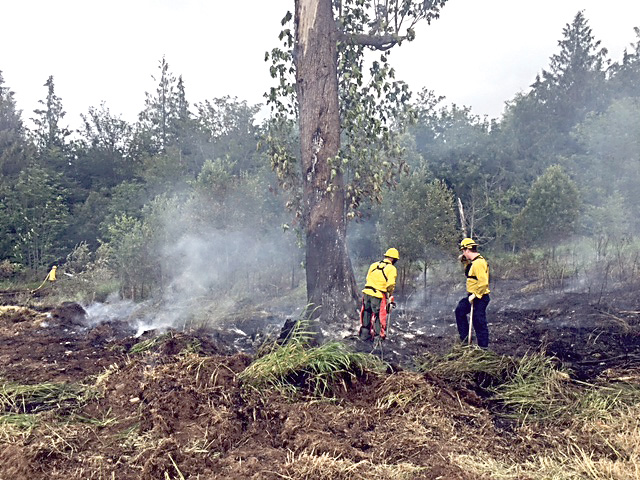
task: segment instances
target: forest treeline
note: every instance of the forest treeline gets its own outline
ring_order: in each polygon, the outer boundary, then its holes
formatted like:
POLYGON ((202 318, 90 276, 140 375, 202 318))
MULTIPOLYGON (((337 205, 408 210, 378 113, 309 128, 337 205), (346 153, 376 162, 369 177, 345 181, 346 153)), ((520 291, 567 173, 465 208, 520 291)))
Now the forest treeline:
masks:
MULTIPOLYGON (((3 279, 42 277, 53 264, 64 265, 68 275, 99 271, 103 282, 129 298, 143 298, 175 285, 177 268, 181 267, 181 282, 189 283, 185 272, 218 270, 214 285, 228 287, 238 280, 277 290, 297 285, 296 272, 302 258, 296 216, 300 194, 295 185, 283 185, 282 169, 296 170, 297 164, 275 164, 266 136, 281 135, 280 142, 295 144, 295 132, 274 129, 269 118, 260 118, 261 107, 228 96, 192 104, 188 101, 187 80, 175 75, 164 57, 159 63, 155 91, 147 92, 145 105, 134 124, 125 121, 103 104, 87 110, 79 130, 71 132, 65 123, 64 101, 56 95, 53 75, 46 80, 46 92, 28 127, 14 100, 12 86, 5 85, 0 72, 0 273, 3 279), (265 284, 266 273, 280 271, 280 285, 265 284)), ((401 168, 392 176, 383 171, 364 173, 389 180, 391 188, 365 196, 349 225, 350 250, 355 261, 371 262, 390 244, 402 251, 404 281, 414 270, 423 271, 436 259, 451 253, 461 235, 460 204, 463 208, 465 233, 496 254, 538 247, 551 251, 568 238, 589 238, 600 254, 612 242, 631 241, 639 230, 640 166, 640 28, 619 62, 612 61, 580 11, 564 29, 555 54, 527 90, 508 101, 502 118, 488 120, 427 90, 411 95, 411 114, 397 123, 400 148, 387 152, 401 168)), ((346 167, 345 176, 363 175, 346 167)))

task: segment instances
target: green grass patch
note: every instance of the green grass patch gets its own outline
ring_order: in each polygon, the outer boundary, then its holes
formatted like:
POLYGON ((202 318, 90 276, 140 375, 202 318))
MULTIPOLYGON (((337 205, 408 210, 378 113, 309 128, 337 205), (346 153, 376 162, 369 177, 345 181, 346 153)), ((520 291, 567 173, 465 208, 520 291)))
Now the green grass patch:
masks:
POLYGON ((630 406, 636 406, 640 405, 640 384, 620 381, 603 384, 598 384, 578 383, 583 387, 580 391, 576 403, 576 415, 586 421, 593 421, 599 419, 605 420, 609 419, 612 413, 622 410, 630 406))
POLYGON ((239 376, 244 385, 258 390, 273 389, 284 395, 293 396, 303 393, 315 398, 332 398, 339 387, 346 388, 349 382, 368 371, 383 372, 387 366, 376 356, 369 354, 352 352, 344 345, 338 342, 332 342, 316 347, 308 345, 312 335, 307 329, 308 323, 304 321, 298 321, 287 344, 273 344, 270 350, 247 367, 239 376))
POLYGON ((4 415, 0 415, 0 425, 4 427, 4 426, 8 426, 15 427, 21 430, 30 431, 37 426, 38 422, 37 417, 31 414, 6 414, 4 415))
POLYGON ((83 405, 96 394, 91 388, 85 386, 73 384, 45 383, 26 385, 0 380, 0 412, 7 414, 31 414, 49 410, 57 410, 70 411, 83 405))
POLYGON ((495 414, 505 417, 515 419, 522 423, 529 421, 542 422, 562 422, 575 418, 605 418, 613 411, 625 406, 637 404, 640 400, 640 385, 625 382, 590 384, 571 379, 570 372, 558 365, 556 359, 540 353, 529 354, 519 358, 498 355, 492 352, 474 347, 455 345, 451 352, 443 356, 428 354, 416 359, 418 370, 424 372, 428 371, 448 381, 455 387, 472 389, 480 392, 490 403, 495 414))
POLYGON ((108 411, 103 414, 101 418, 97 418, 84 416, 80 415, 74 415, 73 418, 76 421, 101 428, 103 428, 117 423, 117 418, 111 416, 111 408, 109 408, 108 411))
POLYGON ((428 371, 440 377, 464 386, 474 385, 488 391, 489 387, 502 383, 516 368, 516 361, 509 357, 498 355, 489 350, 481 349, 475 346, 468 346, 460 344, 456 344, 449 353, 443 356, 430 353, 425 354, 415 359, 415 363, 418 371, 423 372, 428 371))
POLYGON ((495 395, 493 399, 503 407, 503 415, 523 421, 530 417, 539 420, 549 420, 562 418, 574 406, 579 397, 578 392, 579 388, 571 380, 568 372, 555 366, 553 359, 540 353, 526 355, 516 361, 514 370, 507 372, 505 381, 492 389, 495 395))
POLYGON ((172 333, 166 333, 157 336, 137 343, 131 347, 128 353, 131 354, 140 354, 149 351, 154 350, 158 346, 172 338, 172 333))

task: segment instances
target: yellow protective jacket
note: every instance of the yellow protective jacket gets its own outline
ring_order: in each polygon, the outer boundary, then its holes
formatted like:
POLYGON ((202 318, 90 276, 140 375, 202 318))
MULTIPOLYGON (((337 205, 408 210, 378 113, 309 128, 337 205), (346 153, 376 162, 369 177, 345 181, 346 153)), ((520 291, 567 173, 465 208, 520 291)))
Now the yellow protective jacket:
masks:
POLYGON ((397 275, 397 268, 388 260, 386 259, 379 262, 372 263, 369 268, 366 279, 366 285, 363 290, 363 293, 374 297, 381 298, 386 294, 391 294, 395 287, 397 275))
POLYGON ((474 295, 478 298, 490 293, 489 286, 489 267, 487 262, 480 254, 471 261, 467 261, 465 266, 466 286, 467 292, 474 295))
POLYGON ((48 274, 46 279, 52 282, 56 281, 56 274, 57 266, 54 266, 48 274))

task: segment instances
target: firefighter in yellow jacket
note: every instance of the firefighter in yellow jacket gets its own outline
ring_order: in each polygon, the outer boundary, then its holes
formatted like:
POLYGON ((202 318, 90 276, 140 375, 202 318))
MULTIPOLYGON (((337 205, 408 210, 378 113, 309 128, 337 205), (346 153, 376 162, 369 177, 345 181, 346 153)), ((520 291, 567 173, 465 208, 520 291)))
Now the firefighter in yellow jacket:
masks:
POLYGON ((390 248, 385 252, 383 260, 372 264, 369 268, 366 278, 366 282, 363 292, 363 297, 360 315, 361 324, 359 333, 359 337, 363 340, 373 340, 376 335, 382 339, 386 338, 386 321, 389 301, 389 297, 394 290, 397 276, 397 270, 394 265, 399 258, 399 253, 397 249, 390 248))
POLYGON ((57 279, 57 267, 58 266, 54 265, 38 288, 37 288, 30 293, 34 293, 42 288, 46 283, 47 282, 55 283, 57 279))
POLYGON ((56 275, 57 271, 57 267, 58 266, 54 265, 48 274, 46 280, 47 280, 51 282, 55 282, 57 279, 56 275))
POLYGON ((466 285, 467 295, 460 300, 455 310, 456 321, 459 335, 462 342, 467 342, 470 330, 468 315, 472 312, 472 323, 476 334, 478 345, 483 348, 489 347, 489 335, 486 314, 486 309, 490 301, 489 276, 489 267, 487 262, 477 251, 477 244, 472 238, 464 238, 459 245, 462 252, 460 259, 465 266, 466 285))

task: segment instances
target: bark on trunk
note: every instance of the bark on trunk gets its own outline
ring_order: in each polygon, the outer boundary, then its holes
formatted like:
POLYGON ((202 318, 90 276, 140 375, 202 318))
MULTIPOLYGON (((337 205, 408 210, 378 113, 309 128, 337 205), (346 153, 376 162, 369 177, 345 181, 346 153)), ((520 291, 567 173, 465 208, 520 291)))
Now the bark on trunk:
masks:
POLYGON ((337 62, 337 31, 333 17, 331 0, 295 0, 295 57, 303 182, 304 224, 306 232, 306 263, 307 297, 312 309, 316 309, 313 316, 327 322, 343 321, 355 311, 357 288, 347 249, 343 180, 339 174, 331 180, 330 159, 338 154, 340 142, 340 127, 338 101, 337 62), (331 183, 332 191, 327 193, 327 188, 331 183))

